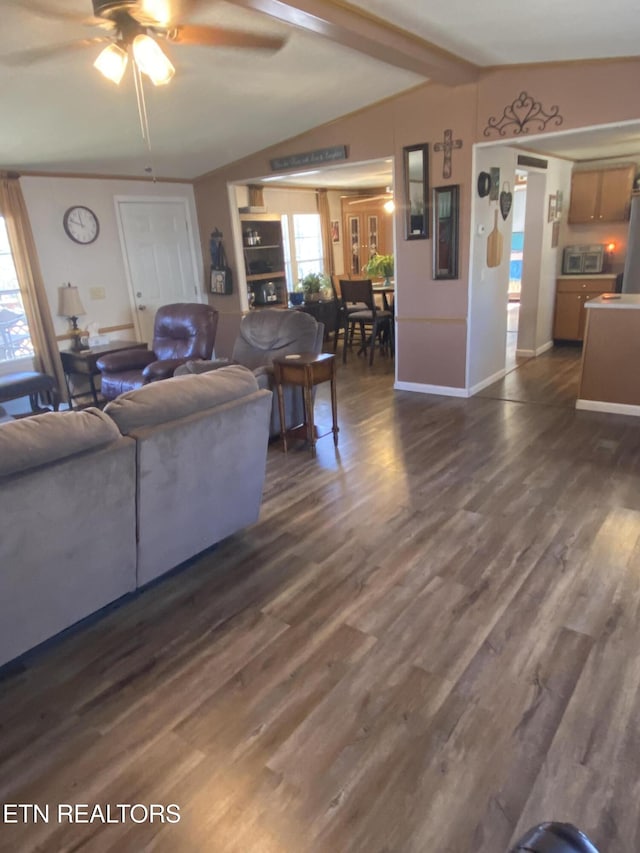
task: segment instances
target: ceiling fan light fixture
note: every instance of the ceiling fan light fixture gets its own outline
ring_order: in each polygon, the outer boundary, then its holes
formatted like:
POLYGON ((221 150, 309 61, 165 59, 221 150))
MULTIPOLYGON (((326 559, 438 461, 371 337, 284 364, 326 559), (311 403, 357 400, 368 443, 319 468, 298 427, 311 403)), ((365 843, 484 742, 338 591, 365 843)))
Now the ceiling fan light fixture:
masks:
POLYGON ((140 34, 133 39, 133 54, 138 68, 150 78, 154 85, 165 85, 171 80, 175 72, 175 68, 154 39, 145 34, 140 34))
POLYGON ((104 77, 119 85, 125 72, 128 61, 128 53, 116 44, 111 44, 103 49, 95 61, 94 66, 104 77))

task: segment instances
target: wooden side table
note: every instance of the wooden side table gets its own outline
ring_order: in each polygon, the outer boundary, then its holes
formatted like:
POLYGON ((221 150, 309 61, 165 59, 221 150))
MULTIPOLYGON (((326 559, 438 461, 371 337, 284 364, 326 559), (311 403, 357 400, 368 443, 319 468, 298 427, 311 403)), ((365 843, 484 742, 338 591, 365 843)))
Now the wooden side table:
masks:
POLYGON ((73 400, 91 393, 94 405, 99 406, 96 386, 95 388, 94 376, 101 374, 96 365, 97 360, 103 355, 125 349, 147 349, 147 344, 134 341, 113 341, 108 344, 78 351, 70 350, 61 351, 60 355, 69 394, 70 407, 73 407, 73 400), (69 386, 69 375, 78 374, 89 378, 91 391, 72 395, 69 386))
POLYGON ((312 456, 316 455, 316 439, 323 436, 317 436, 314 421, 313 386, 329 380, 331 384, 332 431, 335 447, 338 443, 338 433, 336 383, 336 355, 324 353, 301 353, 274 359, 273 363, 278 399, 283 451, 287 453, 287 442, 289 438, 305 437, 311 450, 312 456), (283 387, 286 384, 302 387, 303 391, 305 423, 288 430, 285 427, 285 411, 283 387))

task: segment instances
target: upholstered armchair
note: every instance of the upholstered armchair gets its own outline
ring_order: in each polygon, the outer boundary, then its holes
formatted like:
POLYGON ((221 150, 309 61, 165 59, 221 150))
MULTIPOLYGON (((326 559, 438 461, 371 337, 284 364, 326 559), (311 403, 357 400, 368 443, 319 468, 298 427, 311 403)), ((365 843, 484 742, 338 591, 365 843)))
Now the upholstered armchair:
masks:
MULTIPOLYGON (((313 317, 301 311, 277 309, 255 310, 244 316, 241 322, 238 336, 234 344, 231 361, 249 368, 254 372, 260 388, 266 388, 274 392, 274 388, 273 358, 290 354, 305 352, 321 353, 325 327, 313 317)), ((303 421, 303 405, 302 388, 287 385, 284 389, 287 428, 297 425, 303 421)), ((204 362, 190 360, 176 370, 176 375, 205 372, 230 363, 224 360, 204 362)), ((274 437, 280 435, 280 423, 277 398, 274 393, 271 418, 270 435, 274 437)))
POLYGON ((175 303, 159 308, 155 317, 152 350, 123 350, 102 356, 97 361, 97 366, 101 373, 101 392, 106 399, 112 400, 124 392, 138 388, 145 384, 173 376, 175 369, 190 359, 212 359, 219 313, 209 305, 196 303, 175 303))

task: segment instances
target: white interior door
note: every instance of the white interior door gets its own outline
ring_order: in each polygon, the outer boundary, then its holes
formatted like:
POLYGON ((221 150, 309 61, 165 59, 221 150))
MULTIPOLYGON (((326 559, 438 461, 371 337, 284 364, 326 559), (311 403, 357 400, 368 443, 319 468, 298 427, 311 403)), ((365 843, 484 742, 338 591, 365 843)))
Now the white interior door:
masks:
POLYGON ((138 338, 151 344, 155 313, 160 306, 176 302, 203 302, 205 297, 198 285, 196 254, 186 198, 160 200, 116 200, 121 240, 130 293, 131 305, 138 338))

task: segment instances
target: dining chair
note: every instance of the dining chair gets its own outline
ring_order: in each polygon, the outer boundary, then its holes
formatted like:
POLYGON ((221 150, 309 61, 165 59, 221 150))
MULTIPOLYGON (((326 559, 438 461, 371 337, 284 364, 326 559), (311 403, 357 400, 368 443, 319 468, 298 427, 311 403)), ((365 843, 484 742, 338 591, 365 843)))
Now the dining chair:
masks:
POLYGON ((388 341, 389 345, 393 349, 393 314, 390 310, 380 309, 376 304, 371 279, 364 280, 340 280, 343 309, 344 338, 343 349, 343 362, 346 362, 346 356, 347 346, 352 344, 355 325, 359 325, 361 336, 361 346, 359 352, 366 352, 369 347, 369 364, 372 365, 376 343, 383 345, 388 341), (365 334, 368 327, 371 332, 365 334))

